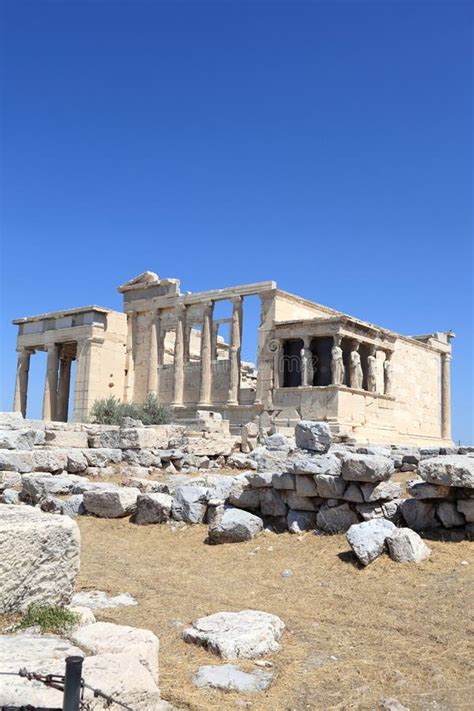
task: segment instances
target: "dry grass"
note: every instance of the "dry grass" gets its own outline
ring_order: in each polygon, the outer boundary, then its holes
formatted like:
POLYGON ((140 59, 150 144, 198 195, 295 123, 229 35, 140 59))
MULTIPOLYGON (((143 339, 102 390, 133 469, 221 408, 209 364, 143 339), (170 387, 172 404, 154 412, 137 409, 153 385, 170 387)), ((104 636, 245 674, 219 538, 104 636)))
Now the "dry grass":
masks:
MULTIPOLYGON (((78 519, 82 534, 82 567, 77 589, 102 589, 112 593, 127 591, 138 598, 139 606, 99 612, 97 618, 151 629, 160 637, 160 685, 163 697, 179 707, 198 711, 235 709, 238 698, 250 701, 253 711, 376 709, 379 698, 394 696, 411 709, 441 711, 474 709, 474 689, 472 631, 468 635, 469 617, 473 613, 474 560, 472 544, 432 541, 433 557, 418 566, 400 566, 384 556, 365 569, 358 568, 343 536, 322 537, 309 534, 299 537, 288 534, 264 535, 248 543, 217 546, 205 546, 206 527, 198 526, 173 531, 169 526, 136 526, 125 520, 106 520, 84 517, 78 519), (223 610, 239 610, 249 607, 277 614, 287 623, 280 652, 271 657, 275 679, 268 691, 256 696, 197 690, 190 679, 200 664, 220 663, 217 657, 180 639, 182 628, 197 617, 223 610), (288 568, 294 575, 285 578, 280 574, 288 568)), ((255 668, 252 662, 243 662, 245 669, 255 668)))

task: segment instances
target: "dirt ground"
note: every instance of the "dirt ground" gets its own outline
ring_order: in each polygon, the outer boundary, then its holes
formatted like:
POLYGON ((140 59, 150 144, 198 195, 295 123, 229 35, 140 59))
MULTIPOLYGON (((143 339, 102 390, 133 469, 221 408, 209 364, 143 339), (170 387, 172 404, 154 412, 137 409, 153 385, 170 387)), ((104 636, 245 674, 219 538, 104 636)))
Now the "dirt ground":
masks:
MULTIPOLYGON (((433 557, 417 566, 395 564, 385 555, 365 569, 358 566, 343 535, 333 536, 265 534, 248 543, 211 546, 204 544, 207 530, 203 525, 174 530, 166 525, 137 526, 126 520, 108 520, 84 517, 78 519, 82 535, 81 571, 76 589, 102 589, 111 593, 130 592, 140 604, 96 613, 98 619, 152 629, 160 638, 160 686, 163 697, 180 708, 198 711, 250 708, 255 711, 376 709, 380 698, 394 697, 413 710, 445 711, 474 709, 474 651, 472 618, 474 610, 474 548, 472 543, 432 541, 433 557), (237 611, 248 607, 277 614, 286 624, 280 651, 268 658, 273 663, 274 681, 267 691, 256 695, 199 690, 192 685, 191 677, 200 665, 219 663, 219 658, 180 639, 181 631, 195 618, 223 610, 237 611), (293 573, 287 577, 281 575, 286 569, 293 573)), ((252 661, 240 663, 245 669, 256 669, 252 661)))

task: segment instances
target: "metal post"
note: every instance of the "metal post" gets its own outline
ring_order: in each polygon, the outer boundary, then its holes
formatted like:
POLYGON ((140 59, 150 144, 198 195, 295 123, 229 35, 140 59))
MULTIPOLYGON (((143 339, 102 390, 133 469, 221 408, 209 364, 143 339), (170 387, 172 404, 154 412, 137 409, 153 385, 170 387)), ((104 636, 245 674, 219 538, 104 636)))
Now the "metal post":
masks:
POLYGON ((63 701, 63 711, 80 711, 81 691, 82 671, 83 657, 79 656, 70 656, 66 658, 66 666, 63 701))

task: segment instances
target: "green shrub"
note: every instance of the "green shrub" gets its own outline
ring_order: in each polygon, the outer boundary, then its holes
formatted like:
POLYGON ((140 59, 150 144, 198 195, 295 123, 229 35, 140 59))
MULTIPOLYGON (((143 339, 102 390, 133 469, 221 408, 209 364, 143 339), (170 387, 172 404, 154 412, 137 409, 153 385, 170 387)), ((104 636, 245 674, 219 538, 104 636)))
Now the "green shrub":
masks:
POLYGON ((96 400, 93 404, 90 413, 90 421, 97 424, 117 425, 121 424, 122 418, 127 417, 142 421, 144 425, 159 424, 167 424, 170 420, 170 413, 167 408, 159 404, 157 397, 153 394, 149 394, 143 404, 133 403, 121 403, 118 399, 113 396, 107 398, 96 400))
POLYGON ((34 604, 29 607, 27 612, 15 628, 17 630, 25 629, 32 626, 39 626, 42 632, 49 633, 61 633, 77 623, 79 619, 76 614, 62 607, 56 607, 34 604))

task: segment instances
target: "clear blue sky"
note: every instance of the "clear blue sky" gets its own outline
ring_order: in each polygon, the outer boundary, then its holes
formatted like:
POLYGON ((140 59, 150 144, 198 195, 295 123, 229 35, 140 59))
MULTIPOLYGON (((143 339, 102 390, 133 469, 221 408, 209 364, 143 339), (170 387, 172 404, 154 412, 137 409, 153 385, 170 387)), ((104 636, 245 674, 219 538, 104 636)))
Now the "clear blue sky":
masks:
MULTIPOLYGON (((456 332, 453 362, 453 435, 473 442, 472 137, 472 4, 467 2, 254 2, 66 1, 2 1, 3 91, 2 116, 2 409, 10 409, 16 363, 14 317, 93 303, 121 309, 116 286, 146 269, 182 279, 182 289, 194 291, 274 278, 280 287, 407 335, 452 329, 456 332)), ((37 409, 42 382, 32 386, 32 407, 37 409)), ((43 378, 36 364, 31 374, 43 378)))

